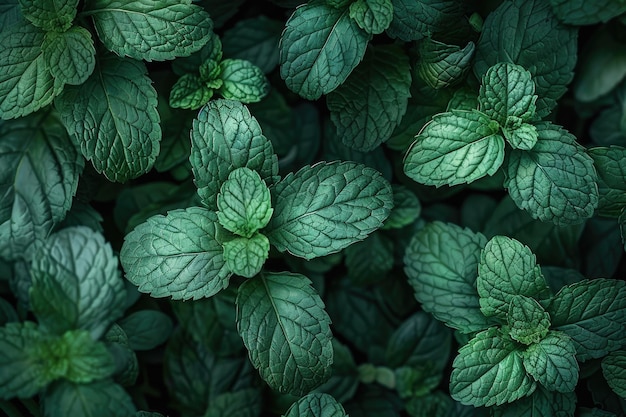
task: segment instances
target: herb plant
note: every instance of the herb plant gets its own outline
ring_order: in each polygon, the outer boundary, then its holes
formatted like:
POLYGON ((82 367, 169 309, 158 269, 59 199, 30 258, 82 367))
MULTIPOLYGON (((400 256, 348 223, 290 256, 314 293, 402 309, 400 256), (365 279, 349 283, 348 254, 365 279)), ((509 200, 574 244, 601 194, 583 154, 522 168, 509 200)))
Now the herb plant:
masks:
POLYGON ((0 411, 10 417, 181 417, 556 416, 617 416, 626 414, 626 263, 626 2, 622 0, 267 0, 263 1, 171 0, 0 0, 0 411))

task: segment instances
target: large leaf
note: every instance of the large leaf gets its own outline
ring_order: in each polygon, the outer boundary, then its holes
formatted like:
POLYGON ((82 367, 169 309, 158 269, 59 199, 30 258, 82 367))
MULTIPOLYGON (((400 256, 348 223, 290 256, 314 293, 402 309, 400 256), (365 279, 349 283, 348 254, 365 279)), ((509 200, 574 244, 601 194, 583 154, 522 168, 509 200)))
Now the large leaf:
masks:
POLYGON ((530 395, 514 402, 497 407, 493 407, 493 417, 551 417, 564 415, 569 416, 574 415, 576 407, 576 397, 575 393, 561 393, 538 386, 536 390, 530 395))
POLYGON ((56 384, 46 391, 42 401, 43 417, 65 417, 69 416, 92 417, 125 417, 134 416, 135 408, 131 398, 121 386, 109 380, 103 380, 87 384, 76 384, 64 381, 56 384))
POLYGON ((240 286, 237 298, 237 320, 239 332, 249 353, 252 363, 270 387, 283 393, 302 395, 317 387, 330 377, 330 369, 333 359, 333 350, 331 342, 330 319, 324 309, 324 304, 308 279, 302 275, 287 273, 271 273, 247 281, 240 286))

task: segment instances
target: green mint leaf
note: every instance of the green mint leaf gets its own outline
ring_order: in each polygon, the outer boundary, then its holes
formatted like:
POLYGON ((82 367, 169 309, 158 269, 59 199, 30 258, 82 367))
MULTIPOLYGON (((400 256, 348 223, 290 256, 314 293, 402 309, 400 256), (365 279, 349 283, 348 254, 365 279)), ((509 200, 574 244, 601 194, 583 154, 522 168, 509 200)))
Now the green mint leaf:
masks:
POLYGON ((535 87, 531 73, 518 65, 503 62, 490 67, 482 78, 482 82, 478 98, 481 111, 504 127, 511 116, 518 118, 525 122, 532 120, 535 114, 537 97, 535 93, 535 87))
POLYGON ((234 169, 223 184, 217 197, 217 205, 219 210, 217 216, 220 223, 224 228, 242 237, 249 238, 257 231, 267 225, 273 213, 270 192, 258 173, 246 167, 234 169))
POLYGON ((328 394, 322 393, 311 393, 301 398, 288 409, 284 417, 346 417, 348 416, 342 406, 335 398, 328 394))
POLYGON ((511 153, 505 173, 506 177, 504 185, 508 190, 511 197, 518 207, 529 212, 532 217, 544 221, 550 221, 560 226, 580 223, 592 216, 598 203, 598 188, 596 184, 597 175, 593 164, 593 160, 577 142, 574 136, 559 126, 545 122, 536 125, 539 139, 531 151, 515 150, 511 153))
POLYGON ((209 58, 202 63, 199 68, 200 80, 205 83, 206 87, 217 89, 221 87, 224 82, 219 78, 222 72, 222 68, 219 61, 214 59, 209 58))
POLYGON ((118 321, 118 324, 121 328, 128 336, 129 347, 133 350, 137 351, 150 350, 163 343, 168 339, 172 332, 173 327, 173 323, 169 316, 157 310, 141 310, 134 312, 118 321))
POLYGON ((348 272, 348 276, 352 282, 359 283, 369 283, 379 281, 385 278, 387 273, 391 271, 394 265, 394 241, 378 232, 374 232, 369 237, 362 241, 349 246, 345 250, 345 265, 348 272))
POLYGON ((549 315, 535 299, 521 295, 516 295, 511 298, 508 314, 506 318, 508 326, 510 327, 509 334, 511 338, 521 343, 528 345, 534 343, 539 343, 548 333, 551 324, 549 315))
POLYGON ((76 383, 85 384, 111 376, 115 370, 115 361, 103 343, 95 341, 88 332, 81 330, 67 332, 59 339, 50 342, 40 347, 42 358, 49 361, 48 366, 52 366, 52 370, 59 373, 59 376, 76 383))
POLYGON ((549 390, 539 385, 536 390, 528 396, 515 401, 515 402, 492 408, 493 417, 540 417, 569 416, 574 415, 576 408, 576 395, 573 393, 562 393, 549 390))
POLYGON ((626 398, 626 351, 622 350, 612 352, 603 359, 601 365, 603 374, 611 389, 622 398, 626 398))
POLYGON ((208 40, 211 35, 213 24, 208 14, 199 6, 193 4, 189 1, 163 0, 148 2, 140 0, 131 0, 120 3, 115 0, 95 0, 87 3, 85 13, 92 17, 98 36, 106 48, 120 56, 127 56, 139 60, 170 60, 180 56, 187 56, 201 48, 208 40))
POLYGON ((440 89, 456 85, 465 77, 469 70, 474 56, 475 48, 474 42, 468 42, 466 46, 462 48, 457 45, 449 45, 435 40, 431 38, 427 38, 420 41, 418 50, 420 58, 416 64, 415 72, 426 84, 435 89, 440 89))
POLYGON ((231 171, 237 168, 246 167, 259 173, 262 178, 269 186, 277 180, 278 170, 278 162, 271 143, 262 133, 258 123, 245 106, 238 102, 230 100, 214 100, 203 107, 194 121, 191 133, 192 146, 190 159, 199 195, 206 206, 217 211, 217 196, 222 184, 228 177, 231 171))
POLYGON ((330 376, 330 366, 333 360, 333 350, 331 342, 330 319, 324 309, 324 304, 306 276, 288 273, 270 273, 245 282, 239 288, 237 299, 237 320, 238 330, 249 353, 251 362, 272 389, 295 395, 303 395, 326 381, 330 376))
POLYGON ((89 331, 94 340, 100 338, 110 324, 122 315, 126 300, 126 292, 118 268, 118 261, 111 248, 102 235, 84 226, 63 229, 52 235, 34 255, 30 267, 32 286, 30 290, 30 305, 43 330, 62 335, 66 330, 81 329, 89 331))
POLYGON ((538 97, 536 104, 537 108, 536 115, 540 118, 548 115, 560 97, 567 91, 567 87, 573 77, 573 70, 577 61, 577 28, 563 25, 554 15, 548 2, 539 0, 514 0, 504 2, 486 18, 477 48, 474 70, 477 76, 482 77, 490 67, 501 62, 510 62, 521 66, 531 73, 535 84, 538 97), (503 38, 502 33, 510 34, 503 38))
POLYGON ((89 31, 79 26, 75 26, 62 33, 54 32, 47 32, 42 47, 43 54, 47 65, 51 73, 56 79, 65 84, 78 85, 84 83, 92 73, 95 67, 95 57, 96 53, 91 35, 89 31))
POLYGON ((394 206, 389 216, 381 229, 398 229, 411 224, 421 215, 421 203, 415 194, 405 186, 392 183, 394 206))
POLYGON ((389 27, 393 19, 393 4, 391 0, 355 0, 349 7, 349 15, 358 25, 363 30, 373 35, 381 33, 389 27))
POLYGON ((215 397, 211 402, 203 417, 258 417, 263 407, 263 399, 259 390, 252 388, 231 392, 226 392, 215 397))
POLYGON ((518 121, 511 122, 511 117, 509 117, 506 124, 502 128, 502 132, 506 140, 514 149, 527 150, 531 150, 537 142, 538 138, 537 128, 533 125, 526 123, 518 123, 518 121))
POLYGON ((470 111, 455 111, 443 113, 433 116, 432 121, 424 127, 407 153, 404 160, 404 171, 407 176, 421 184, 438 186, 463 184, 472 182, 487 175, 493 175, 504 162, 504 140, 499 133, 499 126, 486 115, 476 110, 470 111))
POLYGON ((224 257, 227 266, 233 273, 250 279, 260 272, 263 265, 268 257, 270 248, 270 242, 262 233, 257 233, 250 237, 238 237, 223 243, 224 251, 224 257))
POLYGON ((332 91, 344 82, 363 57, 371 35, 361 29, 354 20, 350 18, 348 9, 337 9, 320 1, 312 1, 297 8, 288 20, 280 41, 280 73, 288 88, 295 92, 305 99, 314 100, 332 91))
POLYGON ((464 13, 463 7, 460 2, 453 0, 422 0, 418 1, 410 0, 392 0, 393 6, 393 19, 390 26, 387 30, 387 34, 393 38, 398 38, 405 41, 419 40, 425 37, 430 37, 433 33, 443 32, 450 30, 457 24, 464 13))
POLYGON ((621 348, 626 331, 626 282, 609 279, 594 279, 592 280, 585 280, 563 287, 555 296, 547 310, 551 316, 553 328, 567 334, 572 340, 576 349, 578 361, 583 361, 604 356, 608 353, 621 348))
POLYGON ((509 312, 509 305, 515 295, 520 295, 540 299, 546 298, 549 294, 549 290, 540 268, 536 263, 536 258, 529 248, 518 241, 504 236, 494 236, 485 246, 482 252, 478 269, 477 288, 480 299, 481 310, 487 317, 494 316, 505 320, 509 312))
POLYGON ((161 138, 161 131, 157 109, 157 96, 144 64, 133 60, 124 60, 110 55, 97 60, 95 70, 85 83, 79 86, 67 86, 55 102, 57 108, 67 129, 80 145, 81 151, 87 160, 91 160, 97 172, 104 174, 111 181, 124 182, 148 172, 152 167, 159 152, 159 142, 161 138))
POLYGON ((174 108, 192 109, 193 110, 197 109, 208 103, 214 93, 212 89, 206 86, 205 82, 203 82, 201 78, 194 74, 183 74, 172 87, 169 99, 169 105, 174 108))
POLYGON ((21 117, 32 113, 50 104, 57 95, 62 91, 63 83, 55 79, 46 63, 42 48, 46 32, 21 19, 19 22, 0 32, 0 119, 11 119, 21 117))
POLYGON ((411 82, 410 68, 408 58, 401 48, 393 46, 369 47, 362 62, 352 73, 345 82, 327 96, 327 104, 332 122, 337 128, 337 134, 344 144, 361 152, 371 151, 389 138, 404 116, 410 94, 409 90, 411 82))
POLYGON ((61 32, 68 30, 71 26, 73 21, 76 16, 79 0, 19 0, 23 16, 34 25, 48 32, 52 31, 61 32))
POLYGON ((524 367, 531 376, 549 390, 565 393, 574 391, 579 378, 579 367, 576 358, 576 350, 570 338, 564 333, 551 331, 547 336, 537 343, 530 345, 522 354, 524 367))
POLYGON ((174 299, 195 299, 212 296, 227 286, 231 275, 224 261, 222 248, 217 239, 220 229, 216 214, 204 208, 193 207, 185 210, 175 210, 168 212, 167 216, 158 215, 150 218, 127 235, 121 250, 120 258, 128 280, 139 287, 139 291, 149 293, 154 297, 165 297, 170 296, 174 299))
POLYGON ((599 0, 591 2, 582 0, 550 0, 555 15, 564 22, 571 25, 588 25, 607 21, 626 12, 626 3, 622 0, 599 0))
POLYGON ((220 78, 223 83, 218 91, 226 99, 230 99, 239 101, 243 103, 249 103, 261 101, 268 93, 270 88, 269 82, 260 68, 248 61, 239 59, 225 59, 220 64, 220 78))
POLYGON ((340 251, 351 244, 364 239, 371 233, 380 227, 388 216, 393 205, 391 186, 378 171, 353 162, 333 163, 321 162, 313 166, 305 166, 296 173, 290 173, 273 188, 274 214, 266 229, 269 240, 281 252, 287 251, 294 255, 307 259, 323 256, 340 251))
POLYGON ((44 417, 64 417, 69 416, 94 417, 126 417, 133 416, 136 410, 131 398, 121 386, 108 379, 87 384, 78 384, 65 381, 52 385, 44 394, 41 405, 44 417))
POLYGON ((20 0, 3 0, 0 6, 0 32, 4 31, 10 28, 14 24, 22 22, 24 18, 19 1, 20 0))
POLYGON ((521 352, 515 342, 506 338, 497 329, 493 328, 479 333, 464 346, 459 349, 459 353, 453 363, 453 368, 450 380, 450 394, 455 400, 467 405, 472 405, 476 407, 498 405, 511 402, 530 394, 536 389, 536 384, 526 373, 522 360, 521 352))
POLYGON ((44 241, 50 233, 54 225, 62 221, 72 204, 72 199, 77 190, 79 177, 84 167, 84 160, 72 142, 60 121, 53 115, 44 118, 40 115, 34 115, 13 121, 0 123, 0 167, 0 196, 0 257, 11 259, 22 257, 27 259, 30 253, 29 247, 34 243, 44 241))
POLYGON ((599 147, 591 148, 587 151, 593 159, 598 178, 598 185, 599 197, 597 214, 603 216, 618 217, 623 209, 626 205, 626 148, 618 146, 611 146, 609 147, 599 147))
POLYGON ((249 61, 261 69, 263 73, 267 74, 274 70, 279 64, 279 42, 284 26, 282 22, 278 20, 270 19, 262 15, 254 18, 240 20, 231 28, 225 31, 222 39, 222 43, 224 54, 227 58, 241 59, 249 61))
POLYGON ((415 298, 421 303, 424 310, 431 313, 450 327, 469 333, 485 329, 490 325, 487 319, 480 310, 479 297, 476 288, 477 269, 482 249, 488 241, 483 235, 455 225, 438 222, 432 222, 416 233, 407 248, 404 257, 405 272, 415 292, 415 298))

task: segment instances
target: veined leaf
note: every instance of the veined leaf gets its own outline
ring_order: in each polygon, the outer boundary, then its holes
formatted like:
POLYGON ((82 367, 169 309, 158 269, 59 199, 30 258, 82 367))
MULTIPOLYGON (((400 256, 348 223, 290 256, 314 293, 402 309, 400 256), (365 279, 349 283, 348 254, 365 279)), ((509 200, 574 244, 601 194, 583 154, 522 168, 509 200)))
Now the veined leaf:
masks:
POLYGON ((91 35, 89 31, 79 26, 75 26, 62 33, 52 32, 47 32, 42 47, 45 60, 50 71, 54 77, 65 84, 79 85, 85 82, 92 73, 95 67, 95 57, 96 53, 91 35))
POLYGON ((218 91, 226 99, 236 100, 245 103, 257 102, 263 99, 269 92, 270 86, 268 81, 261 69, 248 61, 239 59, 225 59, 220 64, 220 78, 223 82, 218 91))
POLYGON ((209 88, 196 74, 183 74, 172 87, 169 99, 169 105, 174 108, 192 109, 194 110, 200 108, 210 100, 214 93, 213 89, 209 88))
POLYGON ((272 273, 244 282, 239 288, 237 299, 237 316, 238 330, 250 355, 250 360, 270 387, 280 392, 301 395, 317 387, 330 377, 330 369, 333 359, 333 350, 331 342, 330 319, 324 309, 324 304, 307 278, 299 274, 283 273, 272 273))
POLYGON ((353 162, 333 163, 321 162, 313 166, 305 166, 296 173, 291 173, 275 185, 272 193, 274 214, 266 229, 266 234, 272 244, 280 251, 287 251, 297 256, 309 259, 337 252, 351 244, 364 239, 372 232, 382 226, 393 205, 391 186, 378 171, 353 162))
POLYGON ((550 0, 553 10, 557 17, 566 23, 572 25, 588 25, 607 21, 626 12, 626 1, 622 0, 597 0, 593 1, 577 0, 550 0))
POLYGON ((190 0, 159 0, 155 1, 135 0, 120 2, 116 0, 94 0, 87 3, 84 13, 91 16, 100 39, 109 50, 121 56, 127 56, 139 60, 168 60, 181 56, 187 56, 201 48, 208 40, 211 35, 213 24, 208 14, 199 6, 192 4, 190 0))
POLYGON ((331 395, 323 393, 312 393, 301 398, 288 409, 284 417, 346 417, 348 416, 341 404, 336 401, 331 395))
POLYGON ((262 15, 254 18, 240 20, 230 29, 225 31, 222 40, 223 49, 225 57, 241 59, 249 61, 258 67, 266 74, 274 70, 279 62, 279 43, 282 32, 284 28, 282 21, 270 19, 262 15))
POLYGON ((521 343, 528 345, 540 343, 548 333, 551 324, 549 315, 535 299, 521 295, 516 295, 511 298, 509 306, 508 314, 506 318, 511 338, 521 343))
POLYGON ((134 416, 135 408, 131 398, 121 386, 107 379, 89 384, 77 384, 65 381, 56 384, 46 391, 42 399, 43 417, 65 417, 69 416, 94 417, 125 417, 134 416))
POLYGON ((560 393, 555 391, 551 391, 539 385, 536 390, 530 395, 520 399, 515 402, 492 408, 493 417, 551 417, 564 415, 569 416, 574 415, 576 407, 576 397, 575 393, 560 393))
POLYGON ((396 184, 392 184, 394 202, 394 206, 389 216, 382 227, 384 229, 398 229, 411 224, 420 216, 422 207, 420 201, 414 193, 405 186, 396 184))
POLYGON ((49 361, 48 366, 58 373, 58 377, 62 377, 72 382, 86 384, 96 380, 101 380, 111 376, 115 370, 116 366, 114 359, 104 344, 93 339, 89 332, 81 330, 67 331, 61 338, 49 342, 40 347, 41 358, 49 361))
POLYGON ((430 36, 435 33, 444 32, 452 28, 459 20, 464 12, 460 2, 455 0, 392 0, 393 6, 393 19, 387 33, 393 38, 398 38, 404 41, 418 40, 430 36))
POLYGON ((404 116, 410 94, 409 90, 411 82, 409 60, 401 48, 394 46, 369 47, 362 63, 355 69, 345 82, 326 97, 331 119, 337 129, 337 135, 345 145, 362 152, 371 151, 389 138, 404 116))
POLYGON ((163 343, 170 337, 173 327, 172 319, 168 315, 157 310, 138 310, 121 319, 118 323, 120 327, 128 336, 128 341, 129 347, 133 350, 150 350, 163 343))
POLYGON ((34 25, 42 29, 47 32, 55 31, 60 33, 69 29, 73 21, 76 16, 79 0, 19 0, 23 16, 34 25))
POLYGON ((153 297, 165 297, 170 296, 174 299, 195 299, 212 296, 227 286, 231 273, 226 266, 221 245, 217 239, 221 227, 215 213, 204 208, 194 207, 184 210, 172 210, 165 216, 158 215, 150 218, 127 235, 119 256, 128 280, 139 287, 140 292, 150 293, 153 297))
POLYGON ((238 237, 223 243, 224 251, 224 259, 229 270, 236 274, 250 279, 260 272, 263 265, 268 257, 270 248, 269 240, 262 233, 257 233, 250 237, 238 237))
POLYGON ((380 34, 389 27, 393 19, 393 4, 391 0, 356 0, 349 5, 349 14, 352 19, 355 20, 359 27, 368 33, 373 34, 380 34))
POLYGON ((157 109, 157 94, 148 77, 145 65, 139 61, 121 59, 110 54, 97 61, 95 70, 86 82, 79 86, 66 86, 64 91, 55 102, 67 129, 80 145, 81 150, 86 159, 91 160, 96 170, 112 181, 123 182, 148 172, 152 167, 159 152, 159 142, 161 138, 161 131, 157 109))
POLYGON ((297 8, 288 20, 280 42, 280 74, 289 88, 304 98, 314 100, 332 91, 344 82, 348 76, 362 59, 371 35, 361 29, 350 16, 348 8, 338 9, 328 5, 323 1, 312 1, 297 8))
POLYGON ((537 142, 538 138, 538 134, 537 129, 534 125, 516 121, 510 124, 511 118, 507 118, 508 123, 502 126, 502 132, 506 140, 514 149, 531 150, 537 142))
POLYGON ((626 351, 621 350, 612 352, 603 359, 601 364, 602 368, 602 372, 611 388, 622 398, 626 398, 626 351))
POLYGON ((527 372, 537 381, 550 391, 555 391, 564 393, 573 392, 578 382, 579 370, 578 362, 576 360, 576 350, 570 338, 564 333, 552 331, 544 338, 540 341, 529 346, 523 353, 523 365, 527 372))
POLYGON ((474 56, 475 48, 474 42, 468 42, 466 46, 462 48, 456 45, 449 45, 430 38, 426 38, 419 43, 419 52, 420 58, 417 62, 415 71, 418 76, 432 88, 437 89, 448 87, 458 84, 468 72, 471 67, 471 63, 474 56))
POLYGON ((595 147, 588 150, 589 154, 593 159, 598 178, 599 198, 597 214, 604 216, 618 217, 623 209, 626 205, 626 148, 617 146, 612 146, 608 147, 595 147))
POLYGON ((412 179, 422 184, 440 187, 446 184, 450 186, 472 182, 487 175, 493 175, 504 162, 504 140, 499 133, 499 126, 486 115, 476 110, 469 111, 455 111, 443 113, 434 116, 431 122, 424 127, 407 153, 404 160, 404 172, 412 179))

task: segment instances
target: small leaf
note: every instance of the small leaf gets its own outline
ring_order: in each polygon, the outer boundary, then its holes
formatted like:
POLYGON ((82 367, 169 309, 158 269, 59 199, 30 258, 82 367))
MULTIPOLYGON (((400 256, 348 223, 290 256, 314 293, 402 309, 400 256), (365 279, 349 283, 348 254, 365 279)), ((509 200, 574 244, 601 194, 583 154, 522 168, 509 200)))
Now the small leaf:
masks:
POLYGON ((269 93, 270 86, 268 81, 261 69, 248 61, 239 59, 225 59, 220 64, 221 73, 219 78, 224 82, 218 91, 226 99, 230 99, 239 101, 243 103, 251 103, 260 101, 269 93))
POLYGON ((302 275, 287 273, 272 273, 244 282, 239 288, 237 299, 237 316, 238 330, 249 353, 251 362, 272 389, 295 395, 303 395, 326 381, 330 375, 330 366, 333 360, 333 350, 331 342, 330 319, 324 309, 324 305, 320 297, 311 286, 311 282, 302 275))
POLYGON ((470 69, 475 50, 475 46, 474 42, 468 42, 466 46, 462 48, 456 45, 449 45, 435 40, 431 38, 426 38, 419 43, 419 52, 420 58, 416 64, 416 74, 432 88, 437 89, 453 86, 461 82, 470 69))
POLYGON ((388 218, 385 222, 382 228, 385 229, 398 229, 414 223, 414 221, 418 219, 421 213, 421 203, 415 194, 405 186, 396 184, 392 184, 394 202, 394 206, 388 218))
POLYGON ((602 372, 609 386, 622 398, 626 398, 626 351, 620 350, 612 352, 603 359, 601 364, 602 368, 602 372))
POLYGON ((393 205, 391 185, 376 170, 352 162, 332 163, 321 162, 313 166, 305 166, 296 173, 290 173, 273 188, 274 214, 267 227, 267 236, 272 244, 281 252, 288 251, 294 255, 308 259, 327 255, 341 250, 353 243, 364 239, 372 232, 380 227, 388 216, 393 205))
POLYGON ((391 0, 356 0, 349 5, 349 15, 358 25, 363 30, 373 35, 381 33, 388 28, 392 21, 393 17, 393 5, 391 0))
POLYGON ((54 31, 59 32, 63 32, 69 29, 76 15, 78 6, 79 0, 18 0, 24 17, 34 25, 48 32, 54 31))
POLYGON ((224 257, 227 266, 233 273, 247 278, 251 278, 258 274, 268 257, 270 248, 270 242, 262 233, 257 233, 249 238, 245 237, 238 237, 228 241, 224 242, 224 257))
POLYGON ((128 280, 139 287, 140 292, 150 293, 153 297, 165 297, 170 296, 174 299, 195 299, 212 296, 227 286, 231 275, 224 261, 222 248, 217 239, 220 229, 216 214, 204 208, 194 207, 184 210, 172 210, 165 216, 158 215, 150 218, 127 235, 121 250, 120 258, 128 280))
POLYGON ((208 103, 215 92, 210 88, 195 74, 185 74, 180 77, 172 87, 169 99, 169 105, 174 108, 192 109, 193 110, 197 109, 208 103))
POLYGON ((348 416, 341 404, 336 401, 331 395, 323 393, 312 393, 301 398, 288 409, 284 417, 346 417, 348 416))
POLYGON ((70 416, 93 417, 125 417, 134 416, 135 408, 131 398, 121 386, 108 379, 87 384, 76 384, 64 381, 51 386, 45 393, 42 400, 43 417, 65 417, 70 416))
POLYGON ((475 110, 469 111, 454 111, 435 115, 417 136, 415 141, 406 154, 404 161, 404 172, 412 179, 422 184, 436 186, 465 184, 470 183, 487 175, 493 175, 504 162, 504 140, 500 134, 498 125, 485 115, 475 110))
POLYGON ((170 337, 173 327, 173 323, 169 316, 157 310, 139 310, 119 320, 118 324, 128 336, 128 341, 129 345, 132 350, 150 350, 163 343, 170 337))
POLYGON ((544 338, 540 342, 530 345, 523 353, 523 363, 526 370, 532 377, 550 391, 555 391, 564 393, 573 392, 578 381, 579 373, 579 367, 575 357, 576 350, 570 338, 563 333, 552 331, 544 338))
MULTIPOLYGON (((502 128, 503 135, 507 141, 514 149, 531 150, 537 142, 538 136, 537 128, 533 125, 523 122, 518 125, 510 127, 506 124, 502 128)), ((506 121, 510 120, 510 116, 506 121)))
POLYGON ((84 83, 92 73, 95 67, 95 56, 96 52, 94 47, 93 40, 89 31, 79 26, 76 26, 62 33, 52 32, 46 33, 45 39, 42 45, 42 49, 46 63, 54 77, 65 84, 78 85, 84 83))
POLYGON ((535 343, 540 343, 548 333, 550 325, 550 316, 536 300, 522 295, 516 295, 511 298, 507 319, 508 326, 510 327, 509 334, 511 338, 521 343, 528 345, 535 343))

